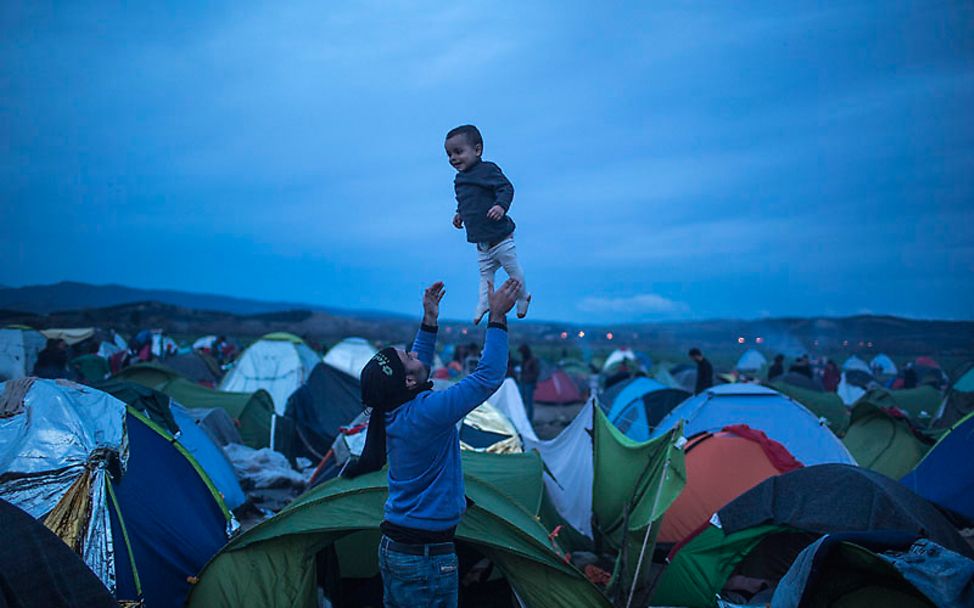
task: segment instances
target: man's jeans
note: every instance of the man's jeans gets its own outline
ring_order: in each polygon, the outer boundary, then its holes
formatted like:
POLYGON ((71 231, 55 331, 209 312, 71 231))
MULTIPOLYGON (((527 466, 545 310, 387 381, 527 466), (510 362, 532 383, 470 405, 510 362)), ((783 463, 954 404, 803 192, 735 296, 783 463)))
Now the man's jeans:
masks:
MULTIPOLYGON (((388 545, 392 541, 384 535, 379 543, 379 566, 383 582, 384 600, 384 608, 456 608, 458 604, 458 561, 455 552, 436 555, 413 555, 392 550, 388 545)), ((424 545, 427 549, 435 545, 424 545)))
MULTIPOLYGON (((518 261, 513 235, 501 241, 491 248, 485 243, 478 243, 477 246, 480 275, 479 297, 477 306, 475 310, 474 319, 478 320, 489 310, 488 293, 488 282, 493 283, 495 274, 499 268, 503 268, 511 278, 515 279, 521 283, 521 290, 518 295, 517 306, 517 314, 524 314, 527 310, 528 302, 527 298, 528 292, 523 271, 518 261)), ((495 288, 500 288, 495 282, 495 288)))

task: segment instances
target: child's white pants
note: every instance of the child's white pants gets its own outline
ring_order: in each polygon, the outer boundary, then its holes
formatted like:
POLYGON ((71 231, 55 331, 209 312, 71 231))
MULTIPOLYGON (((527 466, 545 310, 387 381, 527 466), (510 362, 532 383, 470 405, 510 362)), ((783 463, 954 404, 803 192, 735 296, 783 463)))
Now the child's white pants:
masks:
POLYGON ((489 311, 488 290, 488 282, 494 283, 495 289, 500 287, 494 281, 494 277, 498 268, 503 268, 510 278, 517 280, 521 283, 521 289, 518 294, 517 307, 517 312, 522 315, 526 312, 528 304, 528 293, 524 274, 518 260, 513 236, 512 234, 491 248, 485 243, 478 243, 477 245, 480 274, 479 296, 477 306, 475 310, 474 319, 480 319, 482 315, 489 311))

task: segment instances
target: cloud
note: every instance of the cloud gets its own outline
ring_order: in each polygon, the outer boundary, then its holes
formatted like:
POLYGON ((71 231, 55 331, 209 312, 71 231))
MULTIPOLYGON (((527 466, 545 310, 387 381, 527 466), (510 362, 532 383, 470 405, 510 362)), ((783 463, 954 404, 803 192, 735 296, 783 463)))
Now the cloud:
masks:
POLYGON ((587 297, 581 300, 578 305, 580 311, 592 313, 620 313, 634 315, 669 315, 688 312, 689 308, 685 303, 672 300, 657 294, 647 293, 624 297, 587 297))

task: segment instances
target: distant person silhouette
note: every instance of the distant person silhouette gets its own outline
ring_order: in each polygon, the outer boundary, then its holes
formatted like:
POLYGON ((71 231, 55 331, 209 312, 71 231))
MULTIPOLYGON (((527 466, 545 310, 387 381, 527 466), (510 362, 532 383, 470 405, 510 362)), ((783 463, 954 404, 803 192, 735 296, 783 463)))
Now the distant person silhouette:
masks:
POLYGON ((767 374, 767 380, 771 381, 778 377, 782 376, 784 373, 784 355, 778 354, 774 357, 772 365, 769 368, 767 374))
POLYGON ((699 348, 695 347, 689 350, 688 354, 690 358, 696 362, 697 368, 697 375, 694 394, 699 394, 704 391, 713 386, 713 378, 714 372, 711 363, 703 355, 699 348))

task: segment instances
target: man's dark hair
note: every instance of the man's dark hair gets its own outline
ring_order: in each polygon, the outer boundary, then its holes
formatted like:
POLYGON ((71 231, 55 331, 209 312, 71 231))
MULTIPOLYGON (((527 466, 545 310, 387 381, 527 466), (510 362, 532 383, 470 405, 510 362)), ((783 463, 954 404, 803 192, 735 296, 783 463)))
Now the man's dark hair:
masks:
POLYGON ((472 146, 479 144, 483 147, 483 139, 479 130, 476 126, 467 124, 459 126, 449 131, 446 136, 446 140, 457 135, 464 135, 468 143, 472 146))
POLYGON ((689 350, 688 354, 690 357, 701 356, 702 354, 699 348, 695 347, 694 347, 689 350))

